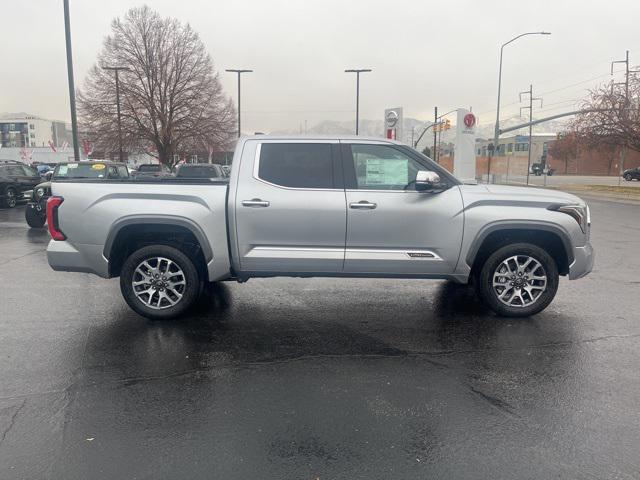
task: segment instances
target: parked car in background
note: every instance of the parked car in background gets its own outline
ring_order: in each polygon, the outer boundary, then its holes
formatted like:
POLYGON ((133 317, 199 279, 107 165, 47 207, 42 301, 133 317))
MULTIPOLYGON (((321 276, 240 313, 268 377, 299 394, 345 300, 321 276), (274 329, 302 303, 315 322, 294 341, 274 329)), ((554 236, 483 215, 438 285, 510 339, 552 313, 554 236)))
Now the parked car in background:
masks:
POLYGON ((542 163, 535 163, 531 165, 531 172, 529 173, 532 173, 537 176, 541 176, 541 175, 545 174, 549 176, 552 176, 554 172, 554 169, 547 167, 549 166, 545 167, 542 163))
POLYGON ((253 277, 368 277, 449 279, 461 283, 473 282, 481 299, 498 314, 511 317, 534 315, 548 306, 556 294, 561 274, 572 280, 585 276, 592 270, 594 256, 590 240, 590 212, 584 200, 562 191, 508 186, 463 184, 438 164, 400 142, 360 136, 312 137, 244 136, 237 143, 230 179, 185 179, 170 177, 140 182, 55 179, 46 208, 52 238, 46 253, 53 270, 91 272, 106 278, 119 276, 122 295, 137 313, 152 319, 173 318, 192 306, 205 283, 226 280, 244 282, 253 277))
POLYGON ((635 168, 625 170, 622 175, 623 178, 627 181, 637 180, 640 181, 640 166, 635 168))
MULTIPOLYGON (((113 162, 89 161, 84 162, 77 162, 61 163, 56 166, 52 173, 52 178, 62 179, 66 178, 89 179, 93 178, 120 179, 129 179, 129 174, 125 164, 113 162)), ((28 201, 25 210, 25 219, 28 225, 32 228, 42 228, 46 222, 46 203, 51 194, 51 181, 47 181, 39 184, 33 189, 24 192, 24 196, 28 201)))
POLYGON ((35 169, 23 163, 11 160, 0 160, 0 205, 4 207, 11 208, 15 207, 19 201, 23 201, 23 191, 32 189, 43 180, 35 169))
POLYGON ((185 163, 177 166, 175 170, 175 176, 179 178, 224 178, 225 176, 221 166, 217 164, 209 164, 201 163, 191 164, 185 163))
POLYGON ((158 177, 167 176, 171 175, 171 171, 166 165, 160 164, 141 164, 135 173, 134 177, 141 177, 145 176, 150 177, 158 177))

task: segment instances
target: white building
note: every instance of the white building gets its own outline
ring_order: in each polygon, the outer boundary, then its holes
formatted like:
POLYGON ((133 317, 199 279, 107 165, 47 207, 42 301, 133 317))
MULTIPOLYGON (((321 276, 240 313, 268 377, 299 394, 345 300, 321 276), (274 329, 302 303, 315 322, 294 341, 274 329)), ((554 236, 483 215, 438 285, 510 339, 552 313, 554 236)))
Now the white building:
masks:
POLYGON ((39 147, 49 147, 52 145, 57 148, 65 146, 71 143, 71 133, 67 128, 65 122, 48 120, 34 115, 23 113, 9 114, 0 115, 0 147, 6 148, 39 147))

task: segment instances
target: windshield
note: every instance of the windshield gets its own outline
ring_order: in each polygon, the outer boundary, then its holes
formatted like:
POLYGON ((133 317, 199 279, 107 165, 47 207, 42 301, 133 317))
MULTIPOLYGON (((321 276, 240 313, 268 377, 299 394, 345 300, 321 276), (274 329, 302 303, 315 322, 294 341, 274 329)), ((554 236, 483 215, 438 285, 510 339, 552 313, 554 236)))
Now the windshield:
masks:
POLYGON ((54 171, 53 178, 105 178, 107 170, 105 164, 101 163, 88 164, 74 163, 70 163, 68 164, 62 164, 57 166, 54 171))

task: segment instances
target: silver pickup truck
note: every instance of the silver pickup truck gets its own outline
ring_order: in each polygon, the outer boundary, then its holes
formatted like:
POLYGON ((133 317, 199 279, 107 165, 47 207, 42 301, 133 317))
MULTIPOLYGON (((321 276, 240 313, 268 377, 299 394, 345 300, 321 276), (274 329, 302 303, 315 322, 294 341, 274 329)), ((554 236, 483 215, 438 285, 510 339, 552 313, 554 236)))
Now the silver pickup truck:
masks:
POLYGON ((403 144, 377 138, 353 137, 280 137, 263 135, 244 137, 237 142, 230 179, 141 178, 113 180, 72 178, 53 182, 46 213, 52 238, 47 250, 49 264, 55 270, 93 273, 105 278, 119 276, 122 295, 133 310, 151 319, 172 318, 188 310, 208 282, 280 276, 305 277, 319 276, 447 279, 462 283, 473 282, 481 299, 500 316, 528 316, 543 310, 555 297, 560 274, 575 280, 591 272, 594 256, 590 241, 590 213, 584 201, 567 193, 540 189, 489 185, 465 185, 431 160, 403 144))

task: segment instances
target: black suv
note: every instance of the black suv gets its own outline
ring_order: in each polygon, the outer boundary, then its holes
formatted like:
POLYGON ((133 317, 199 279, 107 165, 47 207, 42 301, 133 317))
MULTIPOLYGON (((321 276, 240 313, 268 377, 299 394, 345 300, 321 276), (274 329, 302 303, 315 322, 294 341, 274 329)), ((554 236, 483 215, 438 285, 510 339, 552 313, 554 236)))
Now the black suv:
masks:
POLYGON ((11 208, 15 207, 18 201, 23 199, 23 192, 32 189, 42 181, 36 170, 29 166, 17 161, 7 160, 0 160, 0 206, 11 208))
POLYGON ((638 180, 640 181, 640 166, 635 168, 625 170, 622 175, 625 180, 627 181, 638 180))

